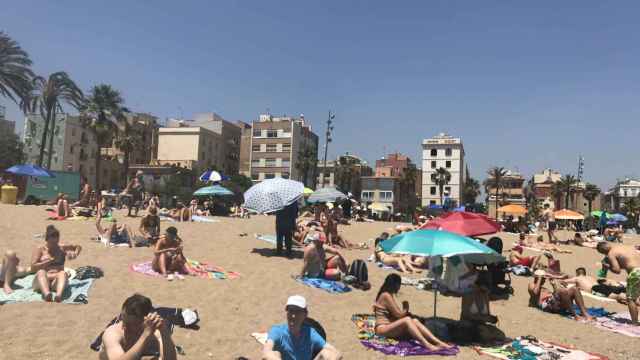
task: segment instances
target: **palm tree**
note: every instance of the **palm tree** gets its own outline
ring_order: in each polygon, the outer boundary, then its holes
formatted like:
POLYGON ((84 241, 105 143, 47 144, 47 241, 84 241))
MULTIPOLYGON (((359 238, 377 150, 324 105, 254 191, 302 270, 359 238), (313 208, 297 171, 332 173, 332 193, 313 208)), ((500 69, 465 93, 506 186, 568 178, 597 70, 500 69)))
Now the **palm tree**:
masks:
POLYGON ((27 53, 21 48, 17 42, 13 40, 4 32, 0 31, 0 96, 7 97, 19 105, 31 93, 31 79, 35 76, 31 69, 32 62, 27 53))
POLYGON ((412 165, 406 167, 403 171, 400 180, 402 191, 408 198, 406 203, 409 210, 411 209, 410 213, 413 213, 413 209, 415 209, 416 203, 416 192, 417 168, 412 165))
POLYGON ((592 203, 601 192, 600 188, 597 186, 593 184, 589 183, 587 183, 584 190, 583 194, 584 198, 588 201, 588 209, 589 217, 592 211, 592 203))
POLYGON ((123 154, 122 171, 123 180, 127 183, 129 181, 127 176, 129 167, 131 153, 136 150, 139 149, 142 143, 142 138, 140 134, 137 130, 137 123, 131 123, 131 118, 128 116, 129 110, 123 107, 116 113, 117 131, 115 145, 123 154))
POLYGON ((566 175, 562 177, 558 183, 559 188, 560 188, 565 196, 565 209, 569 209, 569 205, 571 196, 575 191, 575 187, 578 181, 573 175, 566 175))
POLYGON ((116 123, 123 113, 123 106, 124 101, 119 92, 106 84, 100 84, 93 87, 87 100, 83 107, 81 116, 85 124, 95 135, 98 147, 95 159, 96 189, 101 189, 100 178, 101 149, 108 141, 113 139, 113 133, 117 131, 116 123))
POLYGON ((485 188, 488 194, 490 189, 496 189, 494 194, 495 198, 495 218, 498 218, 499 196, 500 190, 504 185, 504 178, 507 174, 507 170, 503 167, 496 166, 488 170, 487 174, 489 175, 485 182, 485 188))
POLYGON ((441 167, 437 169, 434 175, 435 175, 434 182, 438 187, 439 188, 440 200, 440 204, 443 205, 443 190, 444 186, 450 182, 451 178, 451 174, 445 168, 441 167))
POLYGON ((47 168, 51 168, 51 161, 53 154, 53 139, 56 132, 56 126, 57 115, 63 112, 63 105, 68 104, 77 109, 81 107, 84 100, 84 96, 81 90, 69 76, 66 72, 57 72, 50 75, 47 79, 39 76, 32 78, 32 90, 30 94, 25 97, 21 104, 23 111, 34 114, 37 110, 45 121, 42 136, 38 161, 39 167, 43 164, 48 132, 50 136, 48 153, 47 168))
POLYGON ((476 180, 467 175, 463 189, 462 200, 464 204, 471 204, 475 203, 476 199, 480 194, 480 183, 476 180))
POLYGON ((624 210, 629 220, 629 225, 635 228, 637 227, 637 222, 638 212, 640 209, 640 197, 633 198, 627 198, 623 204, 624 210))
POLYGON ((308 183, 309 173, 314 173, 317 165, 317 154, 314 148, 309 147, 305 147, 302 151, 298 152, 298 156, 296 165, 296 169, 300 171, 303 176, 303 182, 306 186, 310 185, 308 183))

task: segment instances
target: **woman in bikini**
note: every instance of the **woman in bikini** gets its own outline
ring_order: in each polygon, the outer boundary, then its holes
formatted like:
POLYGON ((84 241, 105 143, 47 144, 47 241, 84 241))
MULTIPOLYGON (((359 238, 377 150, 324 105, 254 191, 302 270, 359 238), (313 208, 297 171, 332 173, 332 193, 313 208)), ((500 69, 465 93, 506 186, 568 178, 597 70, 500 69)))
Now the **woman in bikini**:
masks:
POLYGON ((38 246, 34 251, 32 257, 31 270, 37 272, 33 284, 34 290, 42 293, 44 300, 49 302, 53 301, 58 302, 62 302, 62 295, 68 283, 68 277, 64 270, 65 262, 67 258, 72 259, 76 258, 80 253, 82 248, 78 245, 64 245, 59 242, 60 238, 59 232, 53 225, 49 225, 46 230, 45 237, 46 244, 43 246, 38 246), (54 286, 56 291, 56 295, 54 298, 51 290, 54 286))
POLYGON ((187 261, 182 251, 183 249, 183 241, 177 234, 177 229, 174 227, 170 227, 166 229, 165 234, 157 241, 154 253, 154 258, 152 262, 152 267, 154 271, 158 272, 169 279, 173 279, 169 274, 173 273, 188 274, 188 270, 186 266, 187 261))
POLYGON ((450 345, 442 341, 435 336, 416 318, 409 311, 409 303, 404 301, 401 310, 394 297, 399 291, 401 287, 401 277, 397 274, 390 274, 386 278, 377 295, 373 308, 375 316, 375 331, 376 335, 394 339, 411 338, 416 340, 429 350, 434 351, 452 347, 450 345))
POLYGON ((401 272, 406 273, 420 273, 422 270, 415 269, 412 264, 408 259, 404 257, 400 257, 385 253, 382 248, 380 244, 385 238, 386 233, 382 233, 381 237, 375 239, 374 248, 374 253, 375 261, 382 263, 383 265, 398 268, 401 272))
POLYGON ((59 217, 68 217, 72 216, 69 204, 65 194, 63 193, 59 193, 55 201, 56 205, 56 212, 59 217))

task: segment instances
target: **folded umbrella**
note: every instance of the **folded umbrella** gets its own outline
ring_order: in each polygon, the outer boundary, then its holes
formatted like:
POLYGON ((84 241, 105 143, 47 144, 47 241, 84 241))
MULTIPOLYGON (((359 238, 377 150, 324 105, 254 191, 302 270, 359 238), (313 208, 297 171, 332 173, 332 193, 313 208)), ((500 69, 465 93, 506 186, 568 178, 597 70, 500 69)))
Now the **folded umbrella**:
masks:
POLYGON ((280 178, 274 178, 265 180, 249 188, 244 194, 245 203, 244 207, 250 210, 260 213, 268 213, 277 211, 299 200, 303 195, 305 185, 300 182, 292 180, 280 178))

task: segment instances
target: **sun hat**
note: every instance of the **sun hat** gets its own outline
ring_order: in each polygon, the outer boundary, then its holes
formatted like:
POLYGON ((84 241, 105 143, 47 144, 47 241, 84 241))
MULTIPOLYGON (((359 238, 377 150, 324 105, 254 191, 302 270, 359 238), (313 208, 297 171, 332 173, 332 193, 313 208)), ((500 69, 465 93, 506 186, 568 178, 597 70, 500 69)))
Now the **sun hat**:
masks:
POLYGON ((303 296, 299 295, 294 295, 289 297, 287 301, 286 306, 293 306, 304 309, 307 309, 307 305, 306 300, 303 296))

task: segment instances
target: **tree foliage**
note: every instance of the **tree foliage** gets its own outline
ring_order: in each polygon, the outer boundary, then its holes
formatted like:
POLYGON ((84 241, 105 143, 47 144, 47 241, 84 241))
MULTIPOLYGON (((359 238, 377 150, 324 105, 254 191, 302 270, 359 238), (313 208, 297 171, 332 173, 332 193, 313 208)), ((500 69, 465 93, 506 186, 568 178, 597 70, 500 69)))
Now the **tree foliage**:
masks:
POLYGON ((23 163, 25 159, 24 149, 24 145, 19 139, 17 135, 12 132, 0 132, 0 170, 6 169, 14 165, 23 163))
POLYGON ((22 103, 29 96, 32 86, 31 79, 35 76, 31 69, 32 62, 27 52, 23 50, 17 42, 9 37, 6 33, 0 31, 0 96, 8 98, 17 104, 22 103))

